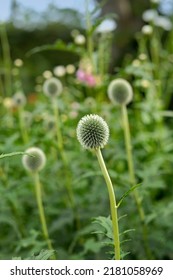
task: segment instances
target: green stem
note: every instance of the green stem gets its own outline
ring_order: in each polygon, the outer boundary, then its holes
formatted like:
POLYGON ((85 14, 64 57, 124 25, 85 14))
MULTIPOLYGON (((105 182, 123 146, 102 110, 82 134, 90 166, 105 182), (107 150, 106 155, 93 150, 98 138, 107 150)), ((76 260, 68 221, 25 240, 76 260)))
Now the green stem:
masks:
MULTIPOLYGON (((136 180, 135 176, 133 160, 132 153, 131 136, 130 132, 128 116, 126 104, 121 106, 122 111, 122 115, 124 132, 125 143, 127 156, 127 160, 129 173, 130 182, 131 186, 134 186, 136 184, 136 180)), ((142 201, 140 197, 137 189, 134 189, 133 193, 132 194, 136 203, 142 226, 143 234, 144 246, 146 254, 148 258, 152 258, 152 253, 151 255, 150 249, 148 243, 148 232, 147 227, 145 221, 145 215, 144 210, 142 205, 142 201)))
POLYGON ((63 160, 64 158, 63 143, 62 133, 61 132, 61 127, 60 118, 59 109, 57 105, 56 107, 56 102, 53 100, 52 102, 54 115, 55 119, 55 123, 57 138, 58 147, 62 157, 63 160))
POLYGON ((24 119, 24 112, 22 106, 20 109, 19 107, 18 113, 19 117, 19 121, 21 133, 23 140, 23 141, 25 145, 28 141, 28 135, 25 124, 24 119))
POLYGON ((73 208, 74 206, 74 201, 73 192, 71 186, 70 178, 68 168, 68 163, 67 158, 64 152, 63 139, 61 131, 61 127, 60 118, 59 109, 57 105, 56 107, 56 102, 52 102, 54 114, 55 120, 56 132, 57 136, 58 146, 61 156, 65 169, 66 173, 65 175, 66 181, 66 187, 70 202, 72 206, 73 208))
POLYGON ((112 183, 109 175, 105 164, 102 155, 100 148, 99 148, 95 150, 98 160, 100 167, 107 185, 109 196, 112 221, 113 230, 114 240, 115 258, 116 260, 120 260, 120 245, 119 234, 118 217, 116 200, 114 191, 112 183))
POLYGON ((66 183, 65 185, 68 196, 69 201, 70 205, 73 210, 77 227, 79 230, 80 226, 80 222, 78 212, 76 208, 74 196, 73 191, 71 184, 71 175, 69 171, 70 170, 69 168, 68 161, 66 155, 64 151, 63 139, 61 131, 61 127, 59 109, 57 105, 56 107, 56 102, 52 102, 54 114, 55 120, 56 132, 57 136, 58 146, 61 156, 64 166, 65 170, 64 174, 66 183))
POLYGON ((4 87, 1 76, 0 77, 0 95, 4 97, 5 95, 4 87))
POLYGON ((124 130, 125 146, 126 146, 127 158, 129 173, 130 181, 131 185, 135 185, 136 183, 136 181, 134 171, 134 167, 132 155, 131 137, 130 132, 128 117, 127 109, 126 105, 123 105, 121 106, 122 112, 123 126, 124 130))
MULTIPOLYGON (((39 173, 37 171, 35 174, 34 172, 35 189, 36 193, 36 197, 37 203, 40 219, 41 222, 43 235, 47 243, 49 251, 50 250, 54 250, 52 246, 51 241, 50 241, 47 227, 45 215, 42 201, 42 197, 40 181, 39 177, 39 173)), ((55 255, 53 258, 56 259, 55 255)))
POLYGON ((12 83, 11 82, 11 64, 10 49, 7 34, 6 29, 4 24, 3 23, 0 27, 1 35, 2 47, 4 63, 5 70, 5 74, 4 78, 5 82, 5 88, 7 96, 11 96, 12 83))

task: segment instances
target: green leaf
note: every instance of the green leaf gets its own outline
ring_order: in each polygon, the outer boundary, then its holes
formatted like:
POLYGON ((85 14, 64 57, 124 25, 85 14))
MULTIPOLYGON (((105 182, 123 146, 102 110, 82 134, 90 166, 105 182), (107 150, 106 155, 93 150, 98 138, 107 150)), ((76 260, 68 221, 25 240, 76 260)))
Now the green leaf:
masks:
POLYGON ((99 231, 96 233, 100 233, 103 234, 112 240, 113 240, 113 235, 112 222, 110 218, 111 217, 105 217, 101 216, 99 217, 94 219, 94 223, 96 223, 100 225, 104 230, 105 231, 99 231))
POLYGON ((54 255, 54 250, 40 250, 42 251, 38 254, 40 255, 34 256, 33 256, 30 258, 28 259, 35 260, 46 260, 50 259, 50 257, 54 255))
POLYGON ((69 43, 67 44, 61 40, 59 39, 53 44, 49 44, 41 46, 36 47, 30 50, 30 51, 25 55, 30 56, 39 52, 50 50, 69 52, 75 53, 77 55, 81 55, 83 52, 81 48, 77 46, 73 43, 69 43))
POLYGON ((120 206, 124 199, 126 197, 133 191, 142 184, 140 183, 138 184, 137 184, 133 186, 127 191, 126 191, 120 199, 117 205, 117 208, 120 206))

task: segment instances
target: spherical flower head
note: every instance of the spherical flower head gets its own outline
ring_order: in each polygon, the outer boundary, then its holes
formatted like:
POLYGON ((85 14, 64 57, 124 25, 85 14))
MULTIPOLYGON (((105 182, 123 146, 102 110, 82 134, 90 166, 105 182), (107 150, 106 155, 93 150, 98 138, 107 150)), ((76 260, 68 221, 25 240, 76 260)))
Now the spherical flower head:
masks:
POLYGON ((58 96, 62 93, 63 87, 61 81, 58 79, 53 77, 48 79, 44 82, 43 87, 43 92, 44 92, 46 96, 53 98, 57 97, 58 96))
POLYGON ((108 91, 108 95, 109 99, 113 102, 111 103, 121 105, 126 105, 131 102, 131 101, 133 97, 133 91, 131 85, 126 80, 119 78, 114 80, 109 84, 108 91))
POLYGON ((33 148, 30 148, 25 151, 28 155, 23 155, 22 160, 23 165, 25 169, 33 173, 41 171, 44 167, 46 162, 46 157, 44 153, 41 149, 36 147, 31 147, 33 148))
POLYGON ((95 149, 102 148, 107 144, 109 137, 109 128, 107 124, 103 119, 103 118, 97 115, 93 114, 89 115, 87 115, 82 118, 79 122, 77 128, 77 138, 81 145, 86 149, 95 149))

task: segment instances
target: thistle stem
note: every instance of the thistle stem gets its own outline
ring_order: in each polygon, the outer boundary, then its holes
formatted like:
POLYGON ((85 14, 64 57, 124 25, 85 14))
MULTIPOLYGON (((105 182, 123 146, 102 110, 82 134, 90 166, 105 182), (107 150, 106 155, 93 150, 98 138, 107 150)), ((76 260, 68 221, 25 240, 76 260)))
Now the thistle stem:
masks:
MULTIPOLYGON (((48 232, 46 221, 42 199, 41 187, 40 183, 39 174, 37 171, 35 174, 34 172, 34 179, 35 185, 36 197, 37 203, 40 219, 41 222, 43 235, 47 243, 49 251, 50 250, 54 250, 51 243, 48 232)), ((55 255, 54 254, 53 259, 56 259, 55 255)))
POLYGON ((63 139, 61 131, 61 127, 60 118, 59 109, 55 102, 52 102, 53 109, 54 113, 56 130, 58 145, 59 150, 61 155, 62 161, 64 165, 64 169, 65 169, 64 173, 66 183, 65 185, 68 197, 69 202, 72 209, 73 209, 77 227, 79 230, 80 226, 80 222, 78 214, 75 203, 74 195, 71 183, 71 176, 68 161, 66 155, 64 151, 63 139))
MULTIPOLYGON (((121 106, 122 111, 122 115, 124 132, 125 143, 127 156, 127 160, 129 173, 130 182, 131 186, 134 186, 136 184, 136 180, 135 176, 133 160, 132 153, 131 136, 130 132, 128 116, 126 104, 121 106)), ((137 189, 134 189, 133 193, 132 194, 134 198, 137 208, 141 222, 143 231, 144 248, 146 253, 147 257, 151 259, 152 257, 148 243, 148 232, 147 227, 145 221, 145 213, 142 205, 142 201, 139 195, 139 193, 137 189)))
POLYGON ((95 150, 95 151, 100 167, 105 180, 107 185, 109 195, 110 205, 111 214, 112 220, 113 232, 114 240, 115 258, 116 260, 120 260, 120 245, 119 234, 118 217, 116 200, 114 191, 112 183, 109 175, 105 164, 102 155, 100 148, 96 149, 95 150))
POLYGON ((24 112, 22 107, 20 107, 18 112, 19 122, 21 133, 23 140, 23 141, 25 145, 28 141, 28 135, 25 124, 24 119, 24 112))

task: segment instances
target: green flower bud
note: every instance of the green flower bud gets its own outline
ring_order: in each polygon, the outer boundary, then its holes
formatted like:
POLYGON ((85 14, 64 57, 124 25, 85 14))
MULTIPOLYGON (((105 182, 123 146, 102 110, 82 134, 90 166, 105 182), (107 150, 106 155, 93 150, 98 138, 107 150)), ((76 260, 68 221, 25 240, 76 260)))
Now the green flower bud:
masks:
POLYGON ((119 78, 114 80, 109 84, 108 91, 108 96, 110 100, 111 100, 113 104, 126 105, 132 101, 133 95, 133 91, 131 86, 130 83, 123 79, 119 78))
POLYGON ((84 148, 89 149, 95 149, 102 148, 107 144, 109 137, 109 128, 106 122, 100 116, 93 114, 94 115, 90 114, 92 115, 87 115, 82 118, 79 122, 77 128, 77 138, 80 143, 84 148))
POLYGON ((36 147, 31 147, 33 148, 30 148, 25 151, 28 155, 24 155, 22 158, 22 162, 25 169, 31 172, 37 172, 43 169, 45 165, 46 161, 46 157, 44 153, 41 149, 36 147))
POLYGON ((46 96, 53 98, 60 95, 62 93, 63 87, 61 81, 58 79, 53 77, 48 79, 44 82, 43 87, 43 92, 44 92, 46 96))

